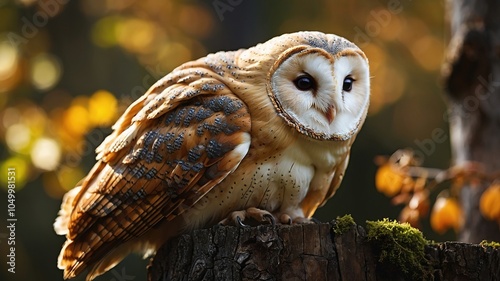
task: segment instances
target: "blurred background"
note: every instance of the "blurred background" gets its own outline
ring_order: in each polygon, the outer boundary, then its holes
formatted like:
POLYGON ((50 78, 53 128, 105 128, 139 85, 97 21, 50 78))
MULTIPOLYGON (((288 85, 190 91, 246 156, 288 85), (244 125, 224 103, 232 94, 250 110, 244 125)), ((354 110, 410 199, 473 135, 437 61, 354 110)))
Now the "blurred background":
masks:
MULTIPOLYGON (((448 168, 450 158, 446 112, 440 81, 440 69, 448 37, 444 5, 439 1, 384 0, 370 1, 325 0, 306 3, 302 1, 270 1, 216 0, 212 1, 64 0, 0 0, 0 205, 0 280, 62 280, 62 272, 56 268, 57 257, 65 237, 57 237, 52 228, 63 194, 74 186, 89 171, 95 160, 94 150, 110 132, 110 127, 127 106, 146 91, 154 82, 180 64, 206 55, 211 52, 249 47, 283 33, 304 30, 316 30, 346 37, 363 49, 369 58, 372 78, 372 95, 369 116, 353 147, 350 164, 340 190, 314 217, 324 221, 350 213, 359 224, 364 225, 365 221, 397 217, 401 209, 375 189, 374 178, 377 167, 373 161, 376 155, 389 155, 399 148, 411 147, 423 158, 425 166, 448 168), (7 218, 7 170, 12 167, 16 169, 15 234, 16 274, 8 273, 6 263, 8 230, 5 226, 7 218), (445 132, 446 142, 432 142, 434 146, 424 146, 436 130, 445 132)), ((146 262, 136 256, 131 256, 99 280, 146 280, 146 262)), ((454 233, 435 234, 425 220, 421 227, 427 238, 439 241, 454 239, 454 233)))

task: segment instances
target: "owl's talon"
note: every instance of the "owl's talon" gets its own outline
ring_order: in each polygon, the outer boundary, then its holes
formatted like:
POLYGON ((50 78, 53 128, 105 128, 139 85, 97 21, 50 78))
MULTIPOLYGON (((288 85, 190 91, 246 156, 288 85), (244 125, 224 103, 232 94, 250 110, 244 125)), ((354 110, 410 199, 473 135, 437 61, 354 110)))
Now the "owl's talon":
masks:
POLYGON ((274 217, 269 211, 261 209, 255 207, 251 207, 246 210, 247 218, 251 218, 260 223, 268 221, 267 222, 274 225, 275 225, 275 221, 274 217))
POLYGON ((245 228, 243 227, 248 227, 248 225, 244 224, 242 218, 241 220, 240 216, 236 216, 236 221, 239 227, 245 228))
POLYGON ((276 226, 276 221, 273 215, 269 214, 264 214, 263 217, 266 220, 273 226, 276 226))
POLYGON ((248 219, 252 219, 258 223, 268 222, 274 226, 276 225, 276 220, 274 216, 269 212, 265 210, 259 209, 254 207, 250 207, 245 210, 235 211, 229 214, 226 218, 219 222, 220 225, 234 225, 242 227, 246 227, 249 226, 243 222, 248 219))
POLYGON ((283 224, 291 225, 292 223, 292 219, 289 215, 285 214, 281 214, 279 218, 280 222, 283 224))

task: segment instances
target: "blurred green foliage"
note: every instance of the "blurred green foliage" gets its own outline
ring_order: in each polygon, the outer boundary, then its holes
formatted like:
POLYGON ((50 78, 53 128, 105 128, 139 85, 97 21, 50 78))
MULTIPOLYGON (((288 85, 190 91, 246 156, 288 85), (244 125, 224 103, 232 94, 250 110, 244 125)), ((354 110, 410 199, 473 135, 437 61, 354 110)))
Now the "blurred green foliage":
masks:
MULTIPOLYGON (((391 206, 389 200, 375 190, 374 183, 375 165, 372 158, 380 154, 389 154, 400 147, 411 147, 422 152, 426 165, 447 167, 449 156, 448 142, 436 144, 432 151, 418 147, 422 140, 429 139, 436 128, 447 130, 445 107, 440 95, 439 72, 447 38, 443 2, 428 0, 421 1, 399 0, 369 1, 324 0, 311 2, 297 1, 216 1, 59 0, 0 0, 0 168, 4 176, 0 177, 0 200, 6 201, 6 174, 9 167, 16 168, 16 213, 18 220, 16 232, 17 271, 15 275, 7 273, 5 261, 0 266, 2 280, 62 280, 62 274, 56 267, 57 254, 64 239, 55 235, 52 229, 62 195, 84 177, 94 162, 94 150, 110 131, 110 127, 127 106, 146 91, 155 81, 182 63, 205 55, 210 52, 248 47, 283 33, 301 30, 314 30, 341 35, 359 45, 369 57, 372 79, 372 96, 369 116, 354 145, 349 168, 338 194, 315 215, 323 221, 349 212, 358 221, 397 217, 399 209, 391 206)), ((138 280, 145 280, 145 263, 133 256, 101 280, 112 280, 124 272, 138 280)), ((0 229, 1 261, 5 260, 6 229, 0 229)), ((6 213, 1 210, 0 220, 6 222, 6 213)), ((451 237, 433 237, 431 232, 427 236, 437 240, 451 237)))

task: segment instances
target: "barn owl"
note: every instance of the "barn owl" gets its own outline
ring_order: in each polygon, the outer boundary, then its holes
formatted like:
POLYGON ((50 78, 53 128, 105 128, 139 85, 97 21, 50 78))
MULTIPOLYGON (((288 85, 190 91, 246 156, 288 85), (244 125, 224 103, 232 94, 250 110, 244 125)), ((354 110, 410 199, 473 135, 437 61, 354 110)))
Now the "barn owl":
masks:
POLYGON ((351 146, 366 117, 370 94, 368 61, 364 53, 354 44, 339 36, 317 32, 298 32, 280 36, 248 49, 210 54, 203 58, 183 64, 158 81, 142 96, 129 106, 113 127, 113 131, 97 149, 97 162, 80 184, 66 194, 54 226, 56 233, 67 237, 58 259, 58 267, 64 270, 64 278, 69 279, 88 269, 87 280, 91 280, 113 267, 132 251, 149 256, 169 239, 187 231, 216 224, 236 224, 250 219, 263 222, 271 220, 278 223, 307 223, 317 208, 323 205, 337 190, 347 167, 351 146))

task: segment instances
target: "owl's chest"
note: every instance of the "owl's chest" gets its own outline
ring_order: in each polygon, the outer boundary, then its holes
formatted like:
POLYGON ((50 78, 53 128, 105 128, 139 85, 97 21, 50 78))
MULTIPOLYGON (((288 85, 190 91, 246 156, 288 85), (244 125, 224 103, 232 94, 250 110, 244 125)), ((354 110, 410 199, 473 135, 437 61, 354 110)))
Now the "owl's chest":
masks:
POLYGON ((226 216, 229 212, 254 207, 267 210, 274 213, 298 209, 300 204, 311 188, 328 188, 331 181, 331 175, 334 168, 346 152, 332 143, 314 143, 298 140, 284 150, 269 153, 260 157, 256 153, 244 159, 237 169, 199 201, 193 209, 196 213, 201 225, 208 221, 214 223, 226 216))
POLYGON ((250 204, 262 208, 272 211, 291 209, 298 207, 304 198, 311 189, 316 189, 329 188, 333 175, 334 168, 341 162, 346 155, 346 149, 342 146, 338 146, 334 143, 324 142, 311 142, 302 140, 298 140, 281 152, 276 154, 272 161, 263 162, 256 165, 254 176, 250 177, 250 184, 246 183, 249 186, 253 186, 253 191, 248 191, 244 194, 249 198, 250 204))

